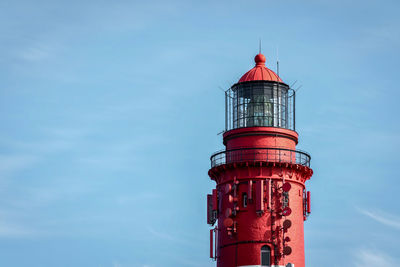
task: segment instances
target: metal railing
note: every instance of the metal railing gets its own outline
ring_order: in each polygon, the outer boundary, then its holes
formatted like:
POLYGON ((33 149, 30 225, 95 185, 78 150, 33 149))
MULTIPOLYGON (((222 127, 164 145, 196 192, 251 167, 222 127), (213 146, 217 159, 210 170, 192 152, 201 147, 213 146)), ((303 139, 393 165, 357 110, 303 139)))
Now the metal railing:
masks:
POLYGON ((293 150, 281 148, 241 148, 239 149, 234 149, 226 151, 221 151, 214 154, 210 157, 211 163, 211 168, 222 165, 230 163, 245 162, 279 162, 295 164, 304 165, 302 166, 310 167, 311 156, 305 152, 297 150, 293 150))

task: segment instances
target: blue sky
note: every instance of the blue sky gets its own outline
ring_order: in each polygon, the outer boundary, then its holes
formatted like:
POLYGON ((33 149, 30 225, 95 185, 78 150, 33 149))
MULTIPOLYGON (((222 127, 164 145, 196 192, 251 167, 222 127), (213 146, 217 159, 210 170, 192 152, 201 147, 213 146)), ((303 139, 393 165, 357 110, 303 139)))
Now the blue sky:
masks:
POLYGON ((297 95, 296 126, 300 136, 299 148, 311 153, 314 175, 307 185, 312 193, 312 213, 305 225, 307 266, 393 266, 399 261, 400 211, 397 198, 400 187, 398 171, 399 127, 399 100, 400 22, 398 1, 315 1, 101 1, 3 1, 0 7, 0 266, 99 266, 122 267, 216 266, 208 257, 208 227, 206 223, 206 196, 214 185, 207 176, 210 154, 222 148, 221 132, 224 126, 224 89, 235 83, 251 66, 261 37, 268 66, 274 69, 278 46, 281 78, 289 84, 302 85, 297 95))

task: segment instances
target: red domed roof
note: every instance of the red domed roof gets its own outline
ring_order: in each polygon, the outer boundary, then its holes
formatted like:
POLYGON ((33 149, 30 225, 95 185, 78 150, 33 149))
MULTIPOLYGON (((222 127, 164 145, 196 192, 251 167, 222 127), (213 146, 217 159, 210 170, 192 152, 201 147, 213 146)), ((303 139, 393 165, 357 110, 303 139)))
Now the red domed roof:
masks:
POLYGON ((239 82, 243 82, 260 80, 271 81, 283 82, 277 74, 273 71, 269 69, 265 66, 266 59, 265 56, 260 53, 260 54, 256 55, 255 60, 256 66, 247 72, 240 78, 239 82))

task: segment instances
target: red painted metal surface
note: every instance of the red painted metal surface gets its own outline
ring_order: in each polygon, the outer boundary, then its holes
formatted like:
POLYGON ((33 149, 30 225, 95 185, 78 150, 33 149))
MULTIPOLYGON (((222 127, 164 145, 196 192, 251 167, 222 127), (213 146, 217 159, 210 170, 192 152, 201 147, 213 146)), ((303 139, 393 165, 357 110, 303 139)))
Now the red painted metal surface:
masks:
POLYGON ((283 191, 285 192, 289 192, 291 188, 291 184, 287 182, 283 184, 282 187, 283 191))
POLYGON ((248 200, 251 201, 253 200, 253 181, 251 180, 249 181, 248 192, 248 200))
POLYGON ((212 208, 214 211, 218 210, 218 205, 217 194, 217 190, 215 189, 213 189, 212 194, 212 208))
MULTIPOLYGON (((289 129, 270 127, 248 127, 230 130, 224 133, 223 140, 226 150, 251 148, 254 153, 251 158, 243 157, 239 158, 232 154, 226 154, 226 161, 222 164, 216 165, 209 170, 209 176, 215 181, 218 199, 218 217, 216 237, 216 253, 217 267, 233 267, 254 265, 261 266, 261 247, 268 246, 271 250, 271 265, 284 266, 288 263, 292 263, 297 267, 305 267, 304 248, 304 206, 303 193, 305 189, 305 183, 312 175, 313 171, 307 166, 302 165, 291 159, 292 154, 288 154, 286 159, 279 161, 271 160, 261 148, 273 148, 291 150, 295 150, 298 142, 298 133, 289 129), (247 201, 245 206, 244 196, 247 196, 247 201)), ((244 82, 254 80, 261 80, 282 82, 277 75, 265 67, 265 57, 261 55, 256 55, 256 67, 244 75, 239 82, 244 82)))
POLYGON ((259 55, 256 55, 254 61, 255 59, 256 66, 247 72, 240 78, 239 82, 255 81, 256 80, 275 81, 282 82, 282 81, 278 75, 274 72, 265 66, 266 59, 264 55, 260 54, 258 54, 259 55))
POLYGON ((264 211, 264 181, 262 180, 260 180, 256 182, 256 209, 257 213, 258 213, 262 214, 264 211))
POLYGON ((207 223, 209 224, 213 224, 213 211, 212 196, 213 195, 209 194, 207 196, 207 223))
POLYGON ((214 258, 214 252, 213 254, 214 248, 213 249, 214 244, 213 234, 214 230, 212 228, 210 231, 210 258, 214 258))
POLYGON ((225 145, 227 150, 238 148, 249 147, 285 148, 294 150, 298 141, 298 136, 297 132, 290 130, 281 128, 269 127, 247 127, 245 128, 240 128, 231 130, 223 134, 223 141, 225 145))

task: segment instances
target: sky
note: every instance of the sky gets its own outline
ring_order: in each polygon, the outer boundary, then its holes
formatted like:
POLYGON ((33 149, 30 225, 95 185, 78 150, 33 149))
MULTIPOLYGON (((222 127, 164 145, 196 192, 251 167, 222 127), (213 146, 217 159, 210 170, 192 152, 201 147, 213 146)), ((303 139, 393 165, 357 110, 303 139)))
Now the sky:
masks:
POLYGON ((300 136, 299 148, 311 154, 314 174, 307 186, 312 195, 312 212, 305 224, 306 267, 367 266, 396 266, 400 259, 400 223, 398 158, 400 121, 399 116, 400 22, 398 1, 359 0, 349 1, 308 0, 160 1, 17 1, 1 0, 0 9, 0 266, 74 266, 125 267, 216 266, 209 258, 209 227, 206 223, 206 196, 215 185, 207 175, 210 155, 223 147, 220 132, 224 130, 224 91, 253 66, 260 38, 268 67, 274 70, 279 56, 281 78, 298 89, 296 103, 296 129, 300 136))

